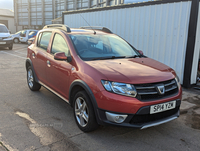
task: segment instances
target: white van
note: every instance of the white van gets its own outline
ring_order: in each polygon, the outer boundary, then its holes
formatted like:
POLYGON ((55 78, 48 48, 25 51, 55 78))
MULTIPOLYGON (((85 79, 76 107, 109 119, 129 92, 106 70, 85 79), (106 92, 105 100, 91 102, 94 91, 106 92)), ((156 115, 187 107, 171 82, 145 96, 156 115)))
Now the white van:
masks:
POLYGON ((36 30, 23 30, 20 35, 19 41, 22 42, 26 42, 27 44, 28 40, 28 37, 29 33, 33 31, 38 31, 36 30))
POLYGON ((13 47, 13 39, 9 31, 5 25, 4 24, 0 24, 0 47, 8 47, 11 51, 13 47))

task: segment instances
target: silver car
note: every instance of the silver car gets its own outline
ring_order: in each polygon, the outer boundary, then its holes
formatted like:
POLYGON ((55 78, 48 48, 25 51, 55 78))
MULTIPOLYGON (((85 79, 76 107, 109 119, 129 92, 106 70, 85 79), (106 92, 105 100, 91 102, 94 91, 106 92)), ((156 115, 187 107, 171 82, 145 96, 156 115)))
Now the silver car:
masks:
POLYGON ((15 43, 19 43, 19 41, 20 35, 22 31, 20 31, 16 32, 16 33, 11 35, 13 39, 14 44, 15 43))

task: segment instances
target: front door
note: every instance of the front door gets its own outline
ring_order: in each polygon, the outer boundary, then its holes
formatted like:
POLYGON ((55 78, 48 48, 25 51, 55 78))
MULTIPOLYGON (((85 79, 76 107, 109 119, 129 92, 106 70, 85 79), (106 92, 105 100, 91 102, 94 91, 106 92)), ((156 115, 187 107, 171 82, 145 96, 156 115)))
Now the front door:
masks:
POLYGON ((47 78, 48 82, 48 86, 55 91, 61 95, 66 98, 68 98, 67 94, 69 85, 69 78, 71 74, 71 71, 72 65, 66 61, 62 61, 56 60, 54 58, 54 54, 58 52, 65 52, 65 56, 69 56, 69 49, 67 44, 65 40, 62 35, 61 35, 57 33, 54 36, 50 53, 47 54, 47 62, 49 63, 46 69, 47 78))

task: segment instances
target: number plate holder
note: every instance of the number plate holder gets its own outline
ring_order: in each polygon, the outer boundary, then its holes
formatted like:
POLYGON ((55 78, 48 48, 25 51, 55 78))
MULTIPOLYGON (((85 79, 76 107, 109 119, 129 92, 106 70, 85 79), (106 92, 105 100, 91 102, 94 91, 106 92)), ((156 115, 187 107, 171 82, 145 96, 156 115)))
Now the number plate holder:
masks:
POLYGON ((171 101, 169 102, 163 103, 150 106, 150 114, 153 114, 165 111, 173 109, 176 107, 176 101, 171 101))

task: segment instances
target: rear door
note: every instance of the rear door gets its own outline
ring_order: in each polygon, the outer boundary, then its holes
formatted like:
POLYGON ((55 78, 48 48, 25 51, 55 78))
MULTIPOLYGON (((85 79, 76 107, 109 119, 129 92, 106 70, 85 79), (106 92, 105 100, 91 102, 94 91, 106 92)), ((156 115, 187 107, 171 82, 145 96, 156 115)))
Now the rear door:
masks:
POLYGON ((54 54, 58 52, 65 52, 65 55, 68 56, 70 55, 69 46, 68 48, 67 40, 63 37, 65 37, 64 34, 55 33, 54 36, 52 43, 51 49, 50 53, 47 54, 47 62, 49 62, 49 64, 46 69, 48 84, 49 84, 48 86, 55 91, 66 98, 68 98, 67 94, 69 85, 69 78, 71 74, 71 71, 72 65, 66 61, 59 61, 54 59, 54 54))
POLYGON ((37 43, 35 47, 33 48, 32 57, 33 66, 35 70, 37 76, 39 80, 40 81, 45 84, 47 84, 46 74, 45 70, 46 72, 47 61, 46 57, 47 55, 47 51, 49 47, 49 43, 51 38, 52 32, 47 31, 45 32, 40 33, 37 39, 37 43))

